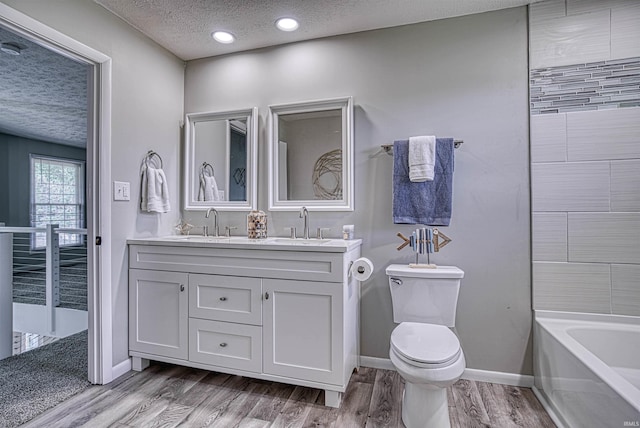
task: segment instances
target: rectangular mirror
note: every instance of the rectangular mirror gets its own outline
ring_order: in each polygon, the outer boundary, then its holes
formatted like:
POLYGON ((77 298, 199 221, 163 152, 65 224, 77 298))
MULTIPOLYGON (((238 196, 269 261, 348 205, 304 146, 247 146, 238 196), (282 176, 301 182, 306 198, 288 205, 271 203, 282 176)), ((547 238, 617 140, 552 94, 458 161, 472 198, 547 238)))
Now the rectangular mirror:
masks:
POLYGON ((303 206, 316 211, 353 211, 353 109, 351 96, 342 98, 270 106, 269 155, 269 210, 298 210, 303 206))
POLYGON ((205 210, 211 207, 221 211, 240 211, 256 209, 257 205, 257 108, 222 112, 192 113, 186 115, 185 153, 184 210, 205 210))

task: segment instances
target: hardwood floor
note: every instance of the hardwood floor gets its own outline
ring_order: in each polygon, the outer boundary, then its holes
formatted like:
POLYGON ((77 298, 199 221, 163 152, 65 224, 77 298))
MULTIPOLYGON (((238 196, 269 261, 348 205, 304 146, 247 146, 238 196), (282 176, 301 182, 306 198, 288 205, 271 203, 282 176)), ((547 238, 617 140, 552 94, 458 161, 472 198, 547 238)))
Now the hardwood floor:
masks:
MULTIPOLYGON (((29 423, 25 427, 158 427, 287 427, 403 427, 401 420, 402 379, 396 372, 362 367, 359 372, 353 374, 339 409, 324 407, 324 392, 320 390, 158 363, 139 374, 132 372, 106 386, 94 386, 43 414, 29 423)), ((555 426, 530 389, 487 383, 461 380, 448 390, 451 422, 453 427, 551 427, 555 426)))

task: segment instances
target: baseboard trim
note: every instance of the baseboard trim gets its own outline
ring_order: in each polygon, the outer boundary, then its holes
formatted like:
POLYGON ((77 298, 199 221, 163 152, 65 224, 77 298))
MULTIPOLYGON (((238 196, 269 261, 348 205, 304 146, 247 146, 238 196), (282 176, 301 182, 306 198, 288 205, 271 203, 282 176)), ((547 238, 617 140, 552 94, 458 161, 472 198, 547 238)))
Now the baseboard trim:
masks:
POLYGON ((360 356, 360 365, 366 367, 385 370, 395 370, 395 368, 390 360, 390 359, 381 358, 365 356, 360 356))
MULTIPOLYGON (((529 375, 525 375, 501 372, 481 370, 477 369, 465 369, 462 377, 463 379, 507 385, 532 388, 534 384, 534 377, 529 375)), ((395 370, 395 368, 389 359, 365 356, 360 356, 360 366, 386 370, 395 370)))
POLYGON ((532 388, 534 384, 534 377, 530 375, 526 375, 502 372, 491 371, 475 369, 470 369, 466 368, 462 376, 463 379, 478 381, 483 382, 496 383, 506 385, 522 387, 532 388))
POLYGON ((132 370, 132 363, 131 358, 127 358, 126 360, 112 367, 112 380, 114 380, 132 370))

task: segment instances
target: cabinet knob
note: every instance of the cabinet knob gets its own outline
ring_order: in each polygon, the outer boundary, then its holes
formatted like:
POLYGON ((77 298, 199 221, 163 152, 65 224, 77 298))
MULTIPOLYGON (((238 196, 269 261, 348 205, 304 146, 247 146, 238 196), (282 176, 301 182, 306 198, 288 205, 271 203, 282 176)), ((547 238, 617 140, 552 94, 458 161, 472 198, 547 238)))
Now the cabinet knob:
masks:
POLYGON ((220 297, 219 300, 221 301, 225 301, 228 299, 225 297, 220 297))
POLYGON ((269 299, 269 293, 267 292, 266 291, 264 296, 266 301, 267 300, 269 299))
POLYGON ((223 343, 225 342, 221 343, 220 342, 220 347, 226 347, 227 345, 227 343, 223 343))
POLYGON ((184 292, 185 288, 183 284, 180 284, 180 291, 183 292, 184 292))

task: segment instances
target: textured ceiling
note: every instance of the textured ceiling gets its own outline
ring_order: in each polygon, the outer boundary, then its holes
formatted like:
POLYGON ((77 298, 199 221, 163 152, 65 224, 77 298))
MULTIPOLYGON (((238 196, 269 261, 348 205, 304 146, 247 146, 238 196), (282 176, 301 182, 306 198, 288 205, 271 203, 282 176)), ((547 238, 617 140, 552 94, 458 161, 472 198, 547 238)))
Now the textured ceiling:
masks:
POLYGON ((51 142, 86 147, 87 119, 87 66, 55 53, 0 27, 0 43, 8 42, 16 44, 22 48, 21 54, 16 56, 0 52, 0 118, 0 132, 51 142))
POLYGON ((189 60, 298 41, 453 17, 525 5, 539 0, 179 0, 93 0, 136 28, 183 60, 189 60), (274 24, 276 19, 282 17, 294 17, 301 23, 297 31, 288 33, 277 30, 274 24), (224 30, 233 33, 237 39, 235 43, 227 45, 216 43, 209 35, 216 30, 224 30))
MULTIPOLYGON (((329 36, 408 24, 525 5, 539 0, 94 0, 182 59, 187 60, 329 36), (301 24, 298 31, 287 33, 277 30, 274 25, 276 19, 284 16, 297 18, 301 24), (230 31, 237 37, 237 41, 229 46, 216 43, 210 37, 211 32, 220 29, 230 31)), ((13 56, 0 52, 0 132, 52 142, 84 147, 86 143, 87 111, 87 66, 55 53, 0 27, 0 42, 13 42, 23 48, 21 55, 13 56)))

